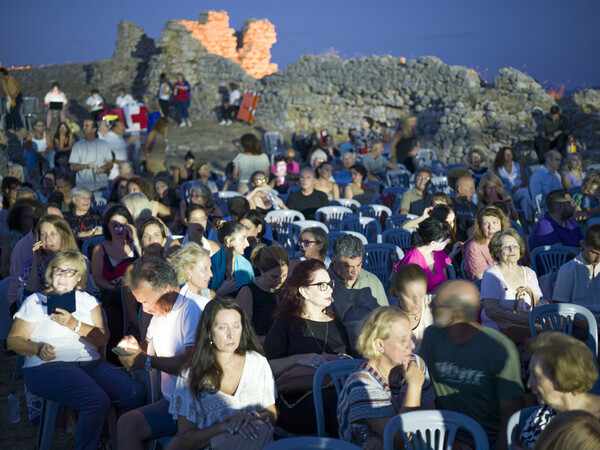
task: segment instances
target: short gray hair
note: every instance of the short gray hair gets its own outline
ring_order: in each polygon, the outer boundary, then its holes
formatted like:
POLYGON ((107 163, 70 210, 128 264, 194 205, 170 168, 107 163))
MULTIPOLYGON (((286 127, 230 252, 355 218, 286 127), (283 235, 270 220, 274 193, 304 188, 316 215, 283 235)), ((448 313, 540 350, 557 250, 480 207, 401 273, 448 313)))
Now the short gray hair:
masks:
POLYGON ((132 264, 132 269, 129 275, 129 283, 132 290, 137 289, 141 282, 147 282, 151 287, 153 291, 157 292, 162 291, 165 287, 170 286, 174 288, 178 288, 178 280, 177 275, 173 267, 165 260, 153 257, 146 260, 137 262, 136 264, 132 264))
POLYGON ((71 189, 70 194, 72 198, 87 196, 91 199, 93 194, 90 190, 85 187, 81 186, 76 186, 71 189))
POLYGON ((334 243, 334 258, 338 261, 344 258, 349 258, 351 259, 361 257, 363 256, 365 252, 363 244, 359 238, 352 235, 346 234, 336 239, 334 243))

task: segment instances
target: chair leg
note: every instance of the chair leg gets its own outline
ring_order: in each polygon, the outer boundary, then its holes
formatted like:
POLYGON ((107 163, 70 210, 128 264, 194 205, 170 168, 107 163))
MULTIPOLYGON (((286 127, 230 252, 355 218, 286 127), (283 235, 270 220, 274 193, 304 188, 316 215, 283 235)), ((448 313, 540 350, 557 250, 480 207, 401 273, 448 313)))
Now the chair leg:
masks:
POLYGON ((17 359, 16 359, 12 377, 13 380, 16 380, 20 378, 21 371, 24 364, 24 357, 21 355, 17 355, 17 359))
POLYGON ((42 414, 40 418, 40 423, 38 431, 38 441, 37 450, 49 450, 51 445, 53 433, 57 416, 61 405, 60 403, 46 399, 43 400, 42 414))

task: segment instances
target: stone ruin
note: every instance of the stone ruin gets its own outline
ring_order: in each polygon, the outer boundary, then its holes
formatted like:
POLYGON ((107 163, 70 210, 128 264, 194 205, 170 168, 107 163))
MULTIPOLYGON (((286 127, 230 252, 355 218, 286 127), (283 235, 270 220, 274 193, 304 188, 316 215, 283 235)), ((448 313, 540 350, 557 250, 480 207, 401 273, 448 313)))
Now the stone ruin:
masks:
MULTIPOLYGON (((460 162, 471 148, 480 148, 491 159, 500 146, 509 145, 533 157, 532 141, 541 124, 542 115, 558 101, 546 93, 537 81, 513 68, 502 68, 491 83, 484 83, 472 69, 445 64, 436 57, 426 56, 413 60, 383 56, 344 60, 332 55, 306 55, 280 72, 270 61, 269 49, 276 39, 273 25, 269 21, 249 19, 237 37, 224 11, 200 13, 198 22, 174 20, 167 22, 159 40, 150 39, 144 30, 132 22, 124 21, 118 24, 118 37, 112 58, 88 63, 69 64, 21 70, 17 74, 27 94, 43 98, 53 80, 60 81, 72 103, 82 105, 94 86, 111 101, 123 85, 140 99, 144 95, 152 99, 157 95, 159 74, 165 71, 172 80, 179 71, 184 74, 192 87, 191 112, 193 117, 213 120, 222 98, 219 89, 234 81, 243 89, 260 92, 261 96, 254 121, 264 129, 282 130, 288 136, 296 127, 300 116, 308 116, 314 129, 327 129, 338 143, 344 140, 348 127, 358 127, 361 116, 369 115, 381 126, 393 127, 397 121, 412 113, 419 118, 418 132, 422 147, 434 148, 442 160, 449 163, 460 162)), ((558 102, 564 113, 571 119, 580 148, 600 149, 600 96, 597 90, 585 90, 558 102)))

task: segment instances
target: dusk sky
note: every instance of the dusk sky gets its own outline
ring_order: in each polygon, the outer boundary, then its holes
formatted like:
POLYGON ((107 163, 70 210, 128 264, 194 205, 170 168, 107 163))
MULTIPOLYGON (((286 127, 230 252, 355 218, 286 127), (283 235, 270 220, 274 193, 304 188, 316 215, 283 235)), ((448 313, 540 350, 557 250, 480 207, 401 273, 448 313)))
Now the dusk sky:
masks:
POLYGON ((199 12, 206 10, 225 10, 229 14, 231 27, 239 31, 247 18, 268 18, 275 26, 278 41, 271 50, 273 60, 281 69, 297 60, 301 55, 333 52, 344 58, 368 56, 373 54, 412 58, 424 55, 435 55, 446 63, 472 67, 491 82, 500 67, 511 66, 529 74, 543 84, 563 84, 570 90, 582 87, 600 86, 600 2, 593 0, 444 0, 332 1, 328 0, 278 1, 207 0, 194 2, 181 0, 113 1, 84 2, 71 0, 47 1, 4 1, 0 23, 0 59, 4 66, 34 65, 92 61, 112 57, 117 25, 120 20, 130 20, 145 28, 150 37, 158 39, 166 21, 173 19, 196 19, 199 12))

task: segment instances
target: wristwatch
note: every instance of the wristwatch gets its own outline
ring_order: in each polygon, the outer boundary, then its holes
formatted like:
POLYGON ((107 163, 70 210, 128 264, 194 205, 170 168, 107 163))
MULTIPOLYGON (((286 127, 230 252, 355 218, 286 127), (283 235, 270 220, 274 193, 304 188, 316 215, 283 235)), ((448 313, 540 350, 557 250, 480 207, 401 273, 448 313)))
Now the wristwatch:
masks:
POLYGON ((146 359, 145 366, 145 370, 149 372, 152 370, 151 361, 151 357, 149 354, 146 359))
POLYGON ((80 320, 78 320, 78 324, 77 325, 74 329, 73 331, 76 333, 78 333, 80 331, 81 327, 82 324, 80 320))

